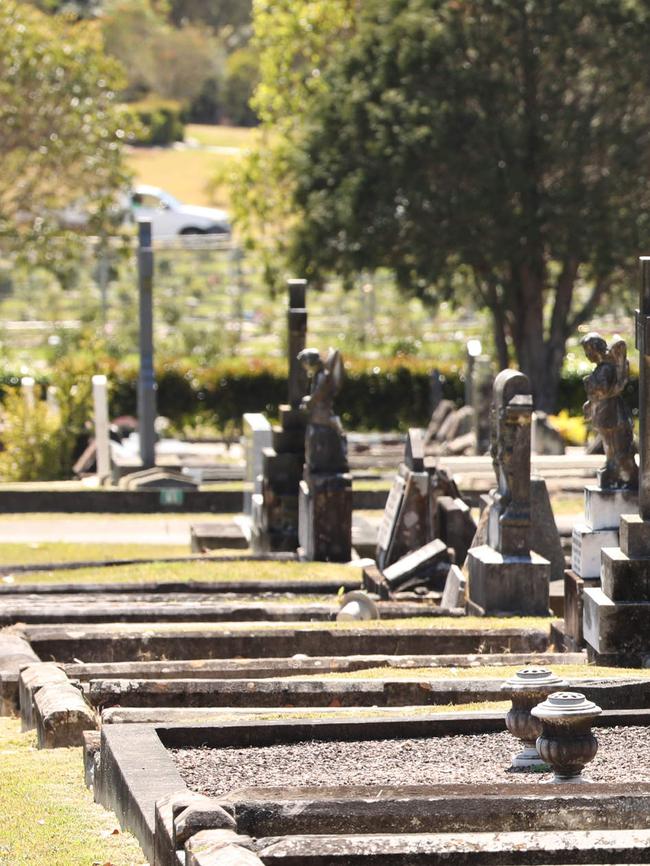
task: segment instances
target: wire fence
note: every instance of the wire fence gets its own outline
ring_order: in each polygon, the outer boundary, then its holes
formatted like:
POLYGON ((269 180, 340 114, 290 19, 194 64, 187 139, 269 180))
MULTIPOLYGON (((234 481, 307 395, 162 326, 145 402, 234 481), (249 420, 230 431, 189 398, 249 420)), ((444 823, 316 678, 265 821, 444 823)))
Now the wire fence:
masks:
MULTIPOLYGON (((224 356, 264 357, 285 355, 287 295, 281 291, 271 294, 264 282, 262 268, 253 255, 246 255, 235 244, 218 236, 190 235, 154 241, 154 331, 156 352, 164 356, 193 357, 203 364, 224 356)), ((31 366, 67 337, 88 328, 104 335, 118 353, 126 355, 137 351, 137 263, 135 246, 116 240, 88 239, 80 263, 70 272, 60 276, 40 269, 0 271, 0 341, 4 355, 31 366)), ((322 292, 308 292, 308 341, 322 349, 332 344, 351 354, 382 358, 399 353, 435 357, 439 360, 462 360, 466 338, 487 334, 486 318, 470 310, 450 311, 444 304, 435 315, 417 299, 404 299, 388 275, 380 273, 360 278, 347 292, 339 282, 330 282, 322 292)))

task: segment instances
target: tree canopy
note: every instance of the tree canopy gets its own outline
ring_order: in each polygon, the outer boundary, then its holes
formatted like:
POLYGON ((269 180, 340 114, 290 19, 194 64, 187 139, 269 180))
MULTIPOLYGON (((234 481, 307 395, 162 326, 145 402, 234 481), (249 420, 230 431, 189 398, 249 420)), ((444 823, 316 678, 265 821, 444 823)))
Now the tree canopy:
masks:
POLYGON ((103 55, 94 26, 85 24, 70 25, 61 19, 46 16, 29 6, 12 0, 5 0, 0 6, 0 160, 0 243, 4 249, 27 249, 32 257, 54 256, 54 248, 50 248, 48 228, 57 230, 60 211, 73 203, 82 202, 90 220, 98 224, 110 210, 117 192, 126 182, 120 143, 124 137, 120 114, 114 104, 115 89, 121 82, 117 65, 103 55))
MULTIPOLYGON (((262 56, 262 102, 293 118, 280 125, 285 134, 279 172, 285 179, 286 212, 291 214, 288 254, 296 267, 307 276, 326 272, 353 273, 365 268, 391 267, 405 290, 433 299, 451 296, 474 299, 491 310, 499 359, 504 366, 512 348, 521 369, 531 377, 538 407, 553 409, 567 337, 592 315, 618 277, 642 249, 650 224, 650 74, 644 37, 650 22, 650 4, 625 0, 371 0, 354 6, 354 25, 347 33, 344 51, 336 51, 320 65, 316 56, 310 58, 320 83, 299 106, 288 102, 269 74, 269 61, 262 56)), ((283 37, 279 21, 274 30, 267 53, 276 56, 283 37)))

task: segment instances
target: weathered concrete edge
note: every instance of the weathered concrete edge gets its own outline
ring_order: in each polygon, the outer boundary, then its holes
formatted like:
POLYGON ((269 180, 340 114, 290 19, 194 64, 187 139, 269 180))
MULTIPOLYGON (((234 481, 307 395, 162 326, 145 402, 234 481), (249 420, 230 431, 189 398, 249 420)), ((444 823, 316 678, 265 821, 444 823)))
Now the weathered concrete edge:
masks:
POLYGON ((41 661, 22 631, 15 629, 8 629, 0 632, 0 716, 12 715, 19 710, 19 695, 18 680, 20 672, 23 668, 41 661))
POLYGON ((99 770, 95 775, 94 800, 114 812, 121 826, 134 834, 150 863, 154 863, 155 831, 155 802, 163 797, 177 794, 190 793, 157 733, 156 727, 151 725, 103 727, 101 735, 99 770))

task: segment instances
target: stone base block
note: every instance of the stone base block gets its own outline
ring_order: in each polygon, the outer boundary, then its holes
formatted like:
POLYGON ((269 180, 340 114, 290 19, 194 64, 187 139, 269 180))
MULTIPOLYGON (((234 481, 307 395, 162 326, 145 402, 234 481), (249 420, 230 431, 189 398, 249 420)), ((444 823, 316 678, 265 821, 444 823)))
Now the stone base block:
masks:
POLYGON ((603 549, 602 554, 601 583, 604 594, 614 602, 650 602, 650 558, 643 559, 631 558, 618 547, 603 549))
POLYGON ((310 474, 309 480, 301 480, 299 494, 299 543, 308 561, 348 562, 351 558, 352 510, 352 476, 348 473, 327 475, 310 474))
POLYGON ((573 527, 572 542, 572 571, 581 578, 596 578, 600 577, 601 559, 601 551, 603 547, 616 547, 619 542, 619 536, 618 529, 606 529, 596 530, 592 529, 585 523, 580 523, 573 527))
POLYGON ((650 521, 644 521, 639 514, 630 514, 621 517, 620 526, 620 546, 623 552, 632 559, 650 557, 650 521))
POLYGON ((637 491, 602 489, 594 485, 587 485, 585 489, 585 521, 593 530, 608 529, 618 529, 620 519, 623 514, 632 514, 638 512, 638 495, 637 491))
POLYGON ((599 588, 584 589, 583 606, 583 629, 585 641, 600 657, 613 655, 619 658, 619 663, 627 658, 632 666, 650 658, 650 603, 615 602, 599 588))
POLYGON ((551 570, 550 562, 532 550, 528 557, 506 557, 487 545, 482 545, 469 550, 467 560, 469 576, 468 605, 473 612, 489 615, 524 615, 549 616, 549 586, 551 570))
POLYGON ((598 587, 600 583, 599 578, 583 578, 572 570, 566 570, 564 581, 564 632, 571 642, 571 646, 576 649, 580 648, 584 645, 583 630, 583 595, 585 587, 598 587))

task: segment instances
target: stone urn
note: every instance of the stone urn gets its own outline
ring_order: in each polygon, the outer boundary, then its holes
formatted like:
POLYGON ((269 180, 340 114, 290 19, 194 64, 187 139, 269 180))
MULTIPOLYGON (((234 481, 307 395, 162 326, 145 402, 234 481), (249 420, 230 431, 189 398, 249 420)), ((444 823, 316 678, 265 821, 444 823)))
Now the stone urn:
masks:
POLYGON ((542 722, 531 714, 531 710, 550 694, 568 686, 568 683, 544 667, 528 667, 518 672, 503 684, 502 689, 510 694, 512 701, 512 706, 505 719, 508 731, 525 744, 522 751, 512 757, 512 768, 534 768, 546 766, 536 749, 536 742, 542 731, 542 722))
POLYGON ((586 699, 583 694, 571 692, 554 692, 542 703, 532 709, 531 714, 542 722, 542 732, 536 741, 537 749, 542 759, 552 767, 554 775, 550 782, 555 783, 583 783, 589 781, 582 776, 583 767, 595 757, 598 747, 597 739, 591 732, 592 723, 602 712, 601 708, 586 699))

